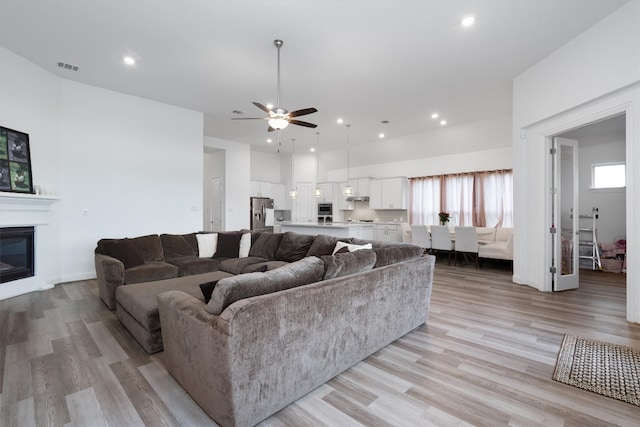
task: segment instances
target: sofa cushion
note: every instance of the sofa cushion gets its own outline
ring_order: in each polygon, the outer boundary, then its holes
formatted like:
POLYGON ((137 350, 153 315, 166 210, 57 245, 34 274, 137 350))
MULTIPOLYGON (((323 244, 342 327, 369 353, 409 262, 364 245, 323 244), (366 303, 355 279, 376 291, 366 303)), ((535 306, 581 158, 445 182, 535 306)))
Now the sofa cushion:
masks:
POLYGON ((283 233, 260 233, 260 234, 252 245, 249 254, 252 257, 259 257, 271 260, 276 260, 276 254, 283 237, 283 233))
POLYGON ((218 235, 217 233, 202 233, 196 235, 196 237, 198 248, 198 256, 201 258, 212 258, 216 252, 218 235))
POLYGON ((196 249, 189 243, 184 235, 166 234, 161 234, 160 237, 161 242, 165 259, 177 258, 197 255, 196 249))
POLYGON ((220 261, 220 270, 236 275, 241 274, 246 267, 253 264, 262 263, 269 260, 263 258, 257 257, 246 257, 244 258, 231 258, 225 259, 220 261))
POLYGON ((127 269, 144 264, 144 258, 133 243, 128 239, 104 239, 99 242, 96 251, 104 255, 110 256, 117 259, 123 263, 125 269, 127 269))
POLYGON ((290 264, 284 261, 279 261, 265 261, 249 265, 243 268, 242 273, 261 272, 268 271, 290 264))
POLYGON ((144 259, 145 263, 155 261, 164 261, 164 254, 161 243, 160 238, 157 234, 152 234, 154 235, 149 235, 137 237, 129 239, 136 247, 141 253, 144 259))
POLYGON ((211 258, 201 258, 194 256, 188 256, 184 257, 172 258, 166 260, 166 262, 178 267, 178 276, 185 276, 205 273, 219 270, 220 266, 220 260, 211 258))
POLYGON ((336 255, 325 255, 321 257, 324 264, 324 273, 323 278, 325 280, 370 270, 373 268, 376 262, 376 253, 370 249, 364 249, 351 252, 335 254, 336 255))
POLYGON ((410 244, 393 242, 370 241, 361 239, 354 238, 352 243, 362 245, 368 243, 373 243, 373 249, 376 253, 377 258, 375 268, 418 258, 423 255, 423 249, 418 246, 410 244))
POLYGON ((281 261, 294 262, 300 260, 305 257, 309 249, 315 238, 315 236, 299 234, 292 232, 285 232, 276 254, 276 259, 281 261))
POLYGON ((247 232, 248 233, 243 233, 241 239, 240 238, 239 251, 239 255, 237 255, 241 258, 250 256, 249 255, 250 250, 252 243, 252 236, 251 234, 247 232))
POLYGON ((340 241, 342 242, 351 243, 352 239, 350 238, 338 238, 330 236, 324 235, 319 235, 315 237, 315 238, 308 251, 306 255, 309 256, 315 256, 320 257, 324 255, 331 255, 333 252, 336 245, 336 242, 340 241))
POLYGON ((153 261, 155 262, 150 262, 125 270, 124 277, 124 282, 128 284, 153 281, 178 277, 179 270, 177 266, 161 261, 153 261))
POLYGON ((324 273, 324 263, 318 257, 307 257, 303 259, 273 270, 262 273, 248 273, 220 280, 213 291, 211 299, 207 305, 206 310, 213 314, 220 314, 227 307, 237 301, 251 297, 279 291, 320 281, 324 273))
POLYGON ((240 243, 243 233, 239 232, 222 232, 218 234, 216 251, 213 256, 215 258, 239 258, 240 243))

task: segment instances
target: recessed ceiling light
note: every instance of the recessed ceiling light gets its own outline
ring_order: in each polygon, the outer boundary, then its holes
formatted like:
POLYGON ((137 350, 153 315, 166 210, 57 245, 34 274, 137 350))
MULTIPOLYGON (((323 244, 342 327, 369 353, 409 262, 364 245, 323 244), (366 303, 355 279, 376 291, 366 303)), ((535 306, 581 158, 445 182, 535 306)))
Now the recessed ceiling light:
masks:
POLYGON ((461 22, 461 25, 465 27, 469 27, 473 25, 475 21, 475 17, 473 16, 467 16, 463 18, 461 22))
POLYGON ((342 118, 338 118, 337 121, 338 124, 342 124, 343 123, 343 119, 342 118))
POLYGON ((311 147, 310 150, 311 152, 315 152, 315 148, 313 147, 311 147))
POLYGON ((135 60, 133 57, 127 56, 123 58, 124 63, 130 66, 134 65, 136 61, 135 60))
POLYGON ((272 143, 272 138, 271 140, 270 138, 265 141, 268 143, 272 143))
POLYGON ((447 121, 445 120, 441 120, 440 122, 440 126, 441 125, 443 126, 447 124, 447 121))
POLYGON ((439 114, 437 113, 433 113, 431 116, 432 119, 437 119, 439 116, 439 114))
POLYGON ((378 137, 380 138, 384 138, 385 136, 385 134, 383 133, 379 133, 378 137))

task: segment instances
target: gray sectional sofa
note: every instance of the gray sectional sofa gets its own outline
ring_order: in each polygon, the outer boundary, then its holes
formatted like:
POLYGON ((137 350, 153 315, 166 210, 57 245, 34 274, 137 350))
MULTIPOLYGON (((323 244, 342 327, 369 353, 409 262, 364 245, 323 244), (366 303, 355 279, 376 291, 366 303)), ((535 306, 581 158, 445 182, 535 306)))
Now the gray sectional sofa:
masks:
MULTIPOLYGON (((252 233, 251 248, 247 256, 232 258, 214 258, 218 263, 218 270, 202 273, 116 286, 113 293, 118 318, 149 353, 164 349, 164 360, 168 371, 212 418, 222 426, 250 426, 271 415, 376 351, 426 322, 428 314, 435 258, 422 255, 422 248, 409 244, 301 235, 294 233, 252 233), (213 284, 210 300, 205 303, 204 289, 213 284), (333 253, 346 240, 350 246, 333 253)), ((109 256, 96 250, 96 264, 109 256)), ((108 281, 99 279, 99 286, 111 286, 108 281)))

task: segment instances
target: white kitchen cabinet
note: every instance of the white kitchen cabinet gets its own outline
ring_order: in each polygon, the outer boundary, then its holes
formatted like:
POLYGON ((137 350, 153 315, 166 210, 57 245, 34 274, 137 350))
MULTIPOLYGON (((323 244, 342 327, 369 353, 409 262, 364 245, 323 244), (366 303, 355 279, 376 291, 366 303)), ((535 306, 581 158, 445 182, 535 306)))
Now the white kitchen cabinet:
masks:
POLYGON ((374 234, 374 239, 376 240, 388 242, 401 242, 402 240, 401 231, 399 225, 395 224, 374 224, 373 232, 374 234))
POLYGON ((312 194, 313 192, 313 187, 311 183, 305 182, 307 183, 298 182, 296 186, 297 188, 298 194, 297 198, 291 200, 292 206, 292 221, 301 223, 310 222, 317 222, 317 213, 315 199, 312 194))
POLYGON ((263 181, 250 181, 250 193, 252 197, 261 197, 272 198, 272 183, 263 181))
POLYGON ((370 200, 369 204, 371 208, 380 210, 387 209, 393 209, 402 210, 407 209, 408 180, 404 177, 395 177, 376 180, 371 180, 370 187, 370 200))
POLYGON ((274 201, 274 209, 279 210, 283 210, 287 209, 285 194, 285 188, 284 184, 280 184, 272 183, 271 186, 271 197, 274 201))
POLYGON ((370 195, 369 188, 369 184, 371 180, 370 178, 359 178, 355 179, 351 179, 348 181, 353 190, 353 197, 366 197, 370 195))
POLYGON ((322 196, 315 199, 317 203, 337 203, 340 193, 339 187, 338 183, 334 182, 326 182, 324 183, 318 183, 317 185, 322 191, 322 196))

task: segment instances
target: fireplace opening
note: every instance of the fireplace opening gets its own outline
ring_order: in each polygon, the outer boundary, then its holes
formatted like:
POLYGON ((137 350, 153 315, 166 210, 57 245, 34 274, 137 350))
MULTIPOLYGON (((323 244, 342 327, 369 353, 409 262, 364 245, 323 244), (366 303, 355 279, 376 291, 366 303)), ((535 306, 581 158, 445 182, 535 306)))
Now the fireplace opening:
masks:
POLYGON ((11 227, 7 228, 0 228, 0 283, 17 280, 34 276, 34 227, 11 227))

